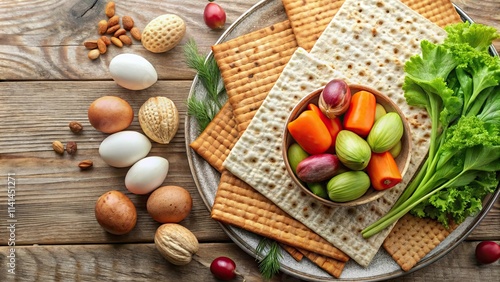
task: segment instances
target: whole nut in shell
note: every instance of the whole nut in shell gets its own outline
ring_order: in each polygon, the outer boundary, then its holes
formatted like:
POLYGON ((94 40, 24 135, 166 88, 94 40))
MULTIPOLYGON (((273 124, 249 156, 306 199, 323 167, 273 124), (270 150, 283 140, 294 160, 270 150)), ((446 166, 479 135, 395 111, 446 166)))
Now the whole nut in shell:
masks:
POLYGON ((199 242, 193 233, 188 229, 181 225, 174 223, 169 223, 159 226, 155 234, 154 241, 157 249, 166 260, 175 265, 187 265, 192 259, 192 255, 198 251, 199 247, 199 242))
POLYGON ((62 142, 55 140, 57 141, 53 141, 52 146, 53 150, 57 153, 59 154, 63 154, 65 151, 64 144, 63 146, 62 142))
POLYGON ((83 128, 82 124, 76 121, 71 121, 69 124, 69 126, 70 130, 74 133, 78 133, 82 131, 83 129, 83 128))
POLYGON ((76 142, 72 141, 68 141, 70 142, 67 142, 66 147, 66 152, 71 155, 75 154, 77 150, 77 146, 76 142))
POLYGON ((140 125, 145 134, 154 141, 161 144, 168 144, 173 138, 178 130, 179 122, 179 116, 178 111, 173 101, 168 98, 159 96, 160 97, 150 97, 141 107, 138 114, 138 117, 140 125))
POLYGON ((144 47, 148 50, 154 53, 160 53, 165 52, 175 47, 182 39, 186 31, 186 25, 183 19, 176 15, 172 14, 166 14, 158 17, 149 22, 142 32, 141 40, 144 47))

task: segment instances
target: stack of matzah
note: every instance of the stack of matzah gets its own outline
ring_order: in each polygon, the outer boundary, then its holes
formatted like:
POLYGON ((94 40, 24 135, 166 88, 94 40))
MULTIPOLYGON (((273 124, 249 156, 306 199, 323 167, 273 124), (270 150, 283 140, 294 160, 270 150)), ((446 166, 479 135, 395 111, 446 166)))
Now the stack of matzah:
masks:
MULTIPOLYGON (((444 31, 397 0, 385 1, 320 1, 283 1, 284 5, 290 20, 214 47, 213 49, 228 91, 229 103, 224 110, 233 107, 233 111, 216 117, 215 124, 223 120, 224 127, 214 132, 215 125, 208 129, 191 146, 220 171, 227 169, 233 174, 224 171, 212 211, 213 218, 277 240, 300 249, 305 246, 308 250, 299 250, 325 269, 329 257, 310 243, 317 234, 342 250, 362 266, 367 266, 388 234, 389 230, 367 240, 361 238, 360 231, 388 210, 420 163, 427 149, 426 135, 430 129, 425 114, 407 106, 401 91, 403 72, 402 66, 409 56, 419 53, 419 41, 423 38, 433 41, 440 41, 445 36, 444 31), (301 194, 299 188, 294 186, 285 171, 280 148, 284 122, 290 110, 300 98, 329 81, 333 77, 344 78, 352 83, 364 84, 377 88, 392 98, 403 109, 413 127, 413 146, 415 154, 404 182, 386 196, 374 203, 355 208, 327 208, 301 194), (344 3, 324 31, 320 29, 311 31, 312 13, 300 16, 300 10, 321 11, 321 7, 330 7, 329 12, 344 3), (217 140, 217 134, 228 134, 229 141, 217 140), (297 45, 311 50, 311 55, 302 49, 297 45), (212 150, 218 157, 210 159, 212 150), (234 121, 239 129, 234 132, 234 121)), ((454 10, 447 9, 440 13, 444 6, 452 8, 450 1, 445 1, 437 8, 427 9, 423 1, 403 1, 422 14, 429 10, 427 17, 434 17, 433 21, 443 26, 445 21, 455 22, 460 19, 454 10)), ((343 255, 333 255, 334 265, 328 272, 338 278, 343 267, 343 255)), ((385 247, 401 265, 394 253, 401 252, 402 246, 393 251, 385 247)), ((395 236, 396 240, 388 245, 396 246, 405 237, 395 236)), ((413 221, 412 217, 406 217, 403 222, 413 221)))

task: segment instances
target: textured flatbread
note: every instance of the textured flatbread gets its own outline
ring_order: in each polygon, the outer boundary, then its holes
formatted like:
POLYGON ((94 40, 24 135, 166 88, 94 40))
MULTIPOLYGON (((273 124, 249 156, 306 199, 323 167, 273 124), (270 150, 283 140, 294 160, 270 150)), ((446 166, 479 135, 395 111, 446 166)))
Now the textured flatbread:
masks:
POLYGON ((315 68, 313 64, 302 64, 300 59, 310 60, 305 50, 300 48, 292 55, 299 58, 288 63, 278 80, 250 123, 224 162, 224 167, 257 190, 290 215, 303 223, 347 254, 361 266, 368 266, 390 230, 388 229, 368 239, 362 238, 360 231, 387 212, 420 164, 428 147, 427 136, 430 130, 430 126, 427 115, 422 110, 409 107, 406 103, 401 88, 404 76, 403 64, 411 56, 420 52, 420 40, 424 38, 431 41, 440 42, 445 36, 445 31, 397 0, 377 1, 372 0, 366 1, 347 0, 338 12, 311 51, 311 55, 319 60, 318 65, 328 65, 340 72, 334 76, 325 74, 323 70, 315 68), (383 197, 373 203, 351 208, 327 208, 311 198, 302 196, 299 189, 287 174, 281 152, 282 135, 288 114, 300 98, 323 85, 334 77, 340 78, 344 77, 349 83, 361 84, 375 88, 392 98, 406 115, 412 127, 414 154, 407 173, 402 183, 392 189, 383 197))

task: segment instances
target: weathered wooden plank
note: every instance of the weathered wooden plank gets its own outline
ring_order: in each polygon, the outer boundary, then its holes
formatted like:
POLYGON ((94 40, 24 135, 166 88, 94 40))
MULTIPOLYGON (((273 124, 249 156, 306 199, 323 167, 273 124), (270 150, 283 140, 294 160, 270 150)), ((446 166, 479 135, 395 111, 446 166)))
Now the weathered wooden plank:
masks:
MULTIPOLYGON (((232 243, 203 243, 191 262, 185 266, 174 266, 164 260, 152 244, 88 245, 31 246, 15 247, 15 275, 10 275, 7 271, 10 252, 8 247, 0 247, 0 262, 4 267, 0 273, 0 281, 154 281, 217 281, 210 272, 209 266, 213 259, 219 256, 227 256, 233 259, 237 266, 237 270, 241 275, 234 281, 262 281, 256 261, 232 243)), ((488 265, 480 265, 475 261, 474 250, 478 242, 464 242, 432 265, 389 281, 496 281, 500 273, 499 262, 488 265)), ((302 281, 281 273, 270 281, 302 281)))
MULTIPOLYGON (((177 106, 180 114, 180 124, 178 132, 170 144, 164 145, 154 143, 150 155, 164 156, 170 163, 170 170, 164 185, 178 185, 188 189, 194 199, 193 209, 190 216, 182 222, 202 240, 228 240, 218 224, 210 218, 209 213, 201 198, 193 181, 186 156, 186 148, 184 136, 184 123, 186 112, 185 100, 189 91, 191 81, 160 81, 148 90, 136 92, 125 90, 110 81, 94 82, 1 82, 0 107, 0 175, 6 181, 8 173, 15 173, 16 183, 17 244, 74 244, 104 242, 150 242, 158 225, 148 215, 145 207, 147 196, 131 195, 124 186, 124 178, 128 168, 117 169, 109 166, 98 156, 98 145, 108 135, 97 131, 89 124, 87 117, 87 108, 93 100, 103 95, 115 94, 129 101, 135 111, 135 118, 129 130, 141 131, 137 118, 137 113, 142 103, 152 96, 166 96, 171 98, 177 106), (126 236, 111 236, 102 231, 94 217, 94 205, 99 196, 109 190, 115 189, 126 192, 131 198, 138 210, 138 223, 133 232, 126 236), (65 143, 71 140, 77 142, 78 150, 76 155, 57 155, 52 149, 51 144, 53 140, 59 140, 65 143), (72 119, 83 123, 84 129, 80 134, 71 133, 67 125, 72 119), (85 159, 94 161, 94 167, 87 171, 80 171, 76 164, 85 159)), ((0 193, 0 210, 7 211, 7 193, 0 193)), ((0 221, 6 222, 7 212, 1 212, 0 221)), ((0 244, 6 244, 7 237, 1 237, 0 244)))
MULTIPOLYGON (((15 252, 16 258, 14 276, 6 272, 9 252, 7 247, 0 247, 0 259, 2 266, 0 281, 161 281, 218 281, 211 273, 209 268, 212 260, 219 256, 229 256, 237 263, 238 271, 241 275, 236 281, 261 281, 257 264, 254 259, 233 244, 228 243, 224 244, 201 244, 198 252, 187 266, 175 266, 166 261, 155 248, 154 244, 91 245, 85 246, 37 246, 17 247, 15 252)), ((278 275, 270 281, 280 281, 278 275)))
MULTIPOLYGON (((135 24, 142 30, 149 21, 162 14, 171 13, 177 14, 185 20, 187 27, 186 34, 179 45, 167 53, 155 54, 148 51, 136 40, 133 45, 120 48, 110 45, 109 51, 93 62, 87 58, 87 51, 83 45, 84 41, 100 38, 97 32, 97 24, 99 20, 107 18, 104 13, 105 1, 88 0, 84 1, 71 0, 63 1, 50 0, 48 1, 5 1, 1 4, 2 16, 0 16, 0 80, 52 80, 56 79, 83 80, 94 80, 111 79, 106 67, 114 56, 121 53, 133 53, 143 56, 154 65, 161 79, 192 79, 195 73, 186 67, 181 46, 190 38, 195 39, 202 53, 207 53, 223 32, 210 30, 203 22, 203 10, 206 3, 198 1, 137 1, 131 0, 117 1, 116 15, 129 15, 135 20, 135 24)), ((258 0, 244 1, 234 6, 228 0, 217 1, 226 8, 227 27, 258 0)))

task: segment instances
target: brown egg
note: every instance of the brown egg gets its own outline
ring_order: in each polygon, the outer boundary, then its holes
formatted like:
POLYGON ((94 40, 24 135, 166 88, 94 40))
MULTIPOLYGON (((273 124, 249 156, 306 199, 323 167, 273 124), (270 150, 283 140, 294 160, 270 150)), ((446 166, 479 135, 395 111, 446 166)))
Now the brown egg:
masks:
POLYGON ((130 232, 135 227, 137 219, 137 212, 135 207, 131 200, 126 195, 119 191, 113 190, 106 193, 100 196, 96 203, 95 210, 95 216, 98 222, 105 231, 117 235, 122 235, 130 232))
POLYGON ((123 99, 115 96, 104 96, 95 100, 90 106, 88 110, 88 118, 91 125, 98 130, 105 133, 114 133, 125 129, 132 123, 134 116, 133 110, 129 103, 123 99))
POLYGON ((184 188, 177 186, 162 186, 151 193, 147 201, 147 211, 153 219, 161 223, 178 223, 188 216, 192 207, 192 199, 190 193, 184 188))

